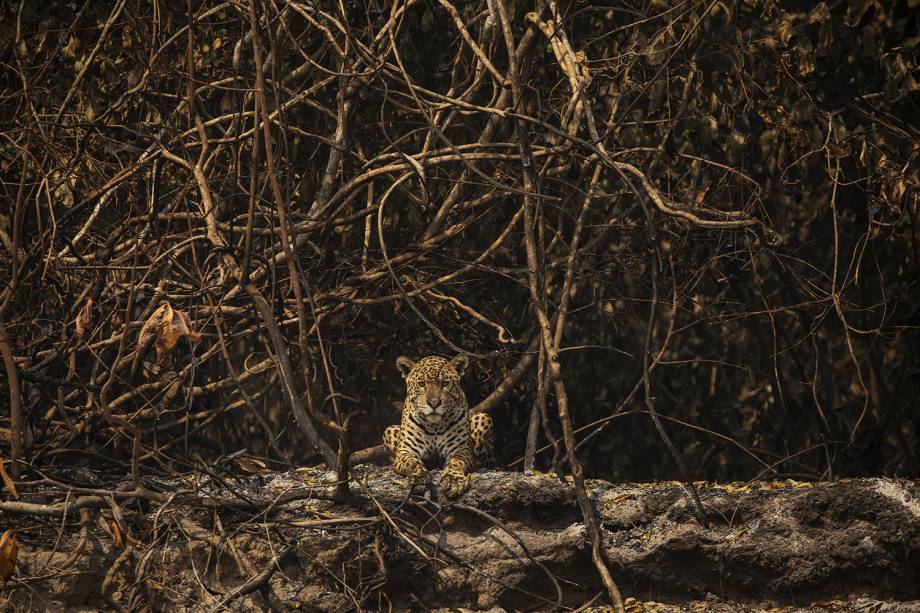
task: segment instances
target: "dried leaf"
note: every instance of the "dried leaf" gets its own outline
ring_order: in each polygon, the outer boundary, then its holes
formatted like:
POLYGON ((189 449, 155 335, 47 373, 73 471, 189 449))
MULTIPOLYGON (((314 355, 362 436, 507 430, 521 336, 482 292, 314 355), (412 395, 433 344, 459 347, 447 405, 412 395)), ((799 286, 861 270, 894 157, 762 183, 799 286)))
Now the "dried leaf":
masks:
POLYGON ((171 335, 172 328, 171 324, 174 318, 174 312, 171 306, 167 302, 155 329, 156 337, 156 344, 157 362, 161 361, 166 352, 176 345, 178 338, 171 335))
POLYGON ((822 1, 815 6, 809 14, 808 19, 808 23, 812 24, 815 23, 823 23, 830 20, 831 17, 830 10, 826 2, 822 1))
POLYGON ((17 561, 18 551, 18 541, 14 530, 7 530, 0 538, 0 581, 2 581, 1 587, 5 588, 8 578, 12 575, 17 561))
POLYGON ((781 41, 784 45, 787 44, 792 37, 796 33, 794 25, 788 21, 783 21, 778 28, 778 32, 781 41))
POLYGON ((119 311, 115 310, 112 314, 110 318, 110 323, 113 332, 118 332, 122 326, 122 322, 120 316, 119 311))
POLYGON ((236 463, 244 470, 251 473, 262 473, 267 471, 267 467, 265 463, 258 459, 246 457, 240 457, 235 459, 236 463))
POLYGON ((186 337, 190 342, 195 343, 200 341, 201 336, 192 330, 190 320, 186 313, 173 309, 168 302, 164 302, 147 320, 141 330, 137 344, 137 351, 141 352, 149 346, 151 342, 156 341, 157 361, 161 361, 164 355, 175 346, 182 337, 186 337))
POLYGON ((809 39, 802 37, 800 37, 796 45, 796 50, 799 55, 799 73, 804 76, 806 76, 814 72, 816 66, 813 51, 813 47, 809 39))
POLYGON ((93 301, 91 297, 90 297, 81 309, 76 319, 76 337, 81 340, 86 330, 92 325, 92 313, 93 301))
POLYGON ((899 179, 893 182, 891 190, 890 201, 893 202, 897 202, 901 200, 901 199, 907 191, 907 185, 903 178, 899 178, 899 179))
POLYGON ((110 532, 112 536, 115 547, 120 549, 124 548, 124 540, 121 529, 118 524, 113 518, 108 521, 108 527, 110 532))
POLYGON ((833 22, 829 20, 823 23, 820 28, 819 41, 817 51, 819 55, 826 55, 831 48, 834 41, 834 31, 833 22))
POLYGON ((153 312, 145 323, 140 331, 136 347, 137 353, 140 353, 148 347, 157 337, 157 331, 163 318, 164 314, 168 309, 171 313, 171 307, 168 302, 165 302, 153 312))
POLYGON ((65 46, 61 48, 61 52, 64 58, 71 60, 75 59, 77 50, 79 49, 79 43, 75 36, 71 36, 65 46))
POLYGON ((848 26, 853 27, 859 24, 870 7, 875 4, 875 0, 849 0, 848 4, 847 13, 844 21, 848 26))
POLYGON ((0 476, 7 490, 13 498, 18 499, 18 494, 14 483, 8 474, 5 469, 5 461, 0 457, 0 476))

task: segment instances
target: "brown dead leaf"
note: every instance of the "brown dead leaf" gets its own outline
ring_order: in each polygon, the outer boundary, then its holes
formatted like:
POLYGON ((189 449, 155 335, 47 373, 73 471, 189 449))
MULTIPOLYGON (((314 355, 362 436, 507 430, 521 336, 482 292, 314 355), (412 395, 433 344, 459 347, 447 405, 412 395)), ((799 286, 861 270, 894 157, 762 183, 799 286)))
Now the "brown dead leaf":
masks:
POLYGON ((7 530, 0 538, 0 577, 1 587, 5 588, 8 578, 12 575, 17 561, 18 551, 18 541, 14 530, 7 530))
POLYGON ((117 548, 122 549, 129 545, 133 547, 141 547, 144 545, 140 541, 129 533, 125 532, 120 526, 117 520, 113 519, 106 519, 106 526, 113 539, 113 545, 117 548))
POLYGON ((787 45, 789 41, 796 33, 795 27, 788 21, 783 21, 778 27, 778 33, 781 41, 783 45, 787 45))
POLYGON ((124 540, 121 529, 116 521, 111 518, 108 522, 108 527, 110 532, 112 536, 115 547, 120 549, 124 548, 124 540))
POLYGON ((8 474, 5 469, 5 461, 0 457, 0 476, 7 490, 11 494, 13 498, 18 499, 18 494, 14 483, 8 474))
POLYGON ((831 600, 822 600, 814 601, 808 606, 811 608, 837 608, 845 605, 848 603, 846 601, 838 599, 831 600))
POLYGON ((153 312, 142 328, 137 341, 137 353, 141 352, 149 346, 151 342, 156 341, 157 361, 161 361, 164 355, 175 346, 184 335, 192 344, 200 341, 200 334, 193 331, 187 314, 181 311, 172 308, 169 302, 165 302, 153 312))
POLYGON ((847 13, 844 21, 849 27, 854 27, 858 25, 868 10, 875 2, 875 0, 851 0, 848 2, 847 13))
POLYGON ((831 13, 826 1, 822 1, 817 4, 808 15, 808 23, 812 24, 815 23, 823 23, 829 21, 831 18, 831 13))
POLYGON ((234 460, 244 470, 251 473, 262 473, 268 471, 266 464, 260 460, 248 457, 239 457, 234 460))
POLYGON ((187 314, 181 311, 173 310, 173 315, 172 319, 166 327, 164 334, 165 339, 164 344, 167 351, 176 345, 179 339, 184 336, 192 343, 196 343, 200 341, 200 335, 192 330, 190 320, 187 314))
POLYGON ((148 347, 157 337, 157 332, 164 317, 167 313, 171 316, 171 307, 168 302, 165 302, 155 310, 144 324, 139 334, 136 349, 138 354, 148 347))
POLYGON ((93 301, 90 296, 76 317, 76 335, 77 339, 82 339, 86 331, 92 324, 92 313, 93 301))

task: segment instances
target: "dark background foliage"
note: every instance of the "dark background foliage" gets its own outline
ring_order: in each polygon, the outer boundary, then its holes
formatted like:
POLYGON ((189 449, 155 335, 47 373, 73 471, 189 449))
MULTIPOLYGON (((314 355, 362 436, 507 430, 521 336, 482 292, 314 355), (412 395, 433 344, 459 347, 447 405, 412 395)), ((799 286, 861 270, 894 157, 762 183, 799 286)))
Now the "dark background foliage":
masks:
MULTIPOLYGON (((780 476, 810 479, 859 474, 920 475, 918 187, 920 183, 917 1, 568 3, 535 14, 572 48, 570 74, 520 2, 508 7, 514 41, 533 39, 517 60, 522 102, 512 110, 505 84, 478 60, 441 2, 255 3, 256 37, 246 4, 122 1, 3 3, 0 161, 1 321, 8 353, 2 402, 7 440, 21 431, 24 458, 35 465, 129 465, 133 428, 139 428, 144 470, 181 470, 243 451, 278 465, 320 461, 286 398, 268 329, 241 282, 250 281, 272 310, 296 374, 293 386, 318 423, 352 414, 351 448, 377 445, 384 426, 396 422, 403 385, 393 362, 398 355, 473 353, 465 386, 472 405, 486 398, 522 357, 536 332, 522 232, 522 161, 511 109, 523 124, 535 162, 541 292, 550 316, 557 312, 579 213, 596 167, 599 179, 583 221, 560 357, 582 461, 589 476, 636 481, 679 477, 647 413, 641 386, 644 352, 652 353, 651 396, 693 479, 717 480, 780 476), (165 301, 188 317, 201 342, 182 341, 164 352, 134 351, 142 327, 165 301), (301 301, 294 292, 279 227, 291 232, 301 301), (747 227, 689 222, 674 209, 714 220, 757 219, 747 227), (266 108, 259 108, 253 38, 260 45, 266 108), (272 170, 256 116, 270 113, 272 170), (650 184, 613 169, 611 159, 638 167, 650 184), (650 188, 672 205, 670 214, 653 205, 650 188), (511 222, 507 238, 480 259, 511 222), (584 87, 573 99, 572 73, 584 87)), ((522 457, 538 376, 533 365, 490 413, 498 426, 500 462, 506 466, 522 457)), ((500 76, 509 70, 506 42, 484 2, 454 4, 475 43, 500 76)), ((551 451, 544 451, 536 466, 549 469, 551 451)), ((334 449, 334 433, 319 429, 334 449)))

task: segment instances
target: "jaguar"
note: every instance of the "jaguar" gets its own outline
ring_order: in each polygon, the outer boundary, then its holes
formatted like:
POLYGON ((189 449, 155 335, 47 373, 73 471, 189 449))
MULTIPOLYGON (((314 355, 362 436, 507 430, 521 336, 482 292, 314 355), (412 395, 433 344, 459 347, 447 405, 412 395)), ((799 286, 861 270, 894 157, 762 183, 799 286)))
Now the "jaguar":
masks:
POLYGON ((461 387, 461 378, 468 365, 468 357, 461 354, 451 359, 435 356, 429 356, 416 361, 404 356, 397 357, 396 365, 406 382, 406 392, 400 425, 387 427, 383 437, 384 445, 393 458, 395 472, 416 481, 426 476, 426 465, 444 464, 439 487, 447 497, 457 497, 469 488, 469 470, 492 461, 494 441, 493 425, 490 417, 483 412, 470 413, 466 397, 461 387))

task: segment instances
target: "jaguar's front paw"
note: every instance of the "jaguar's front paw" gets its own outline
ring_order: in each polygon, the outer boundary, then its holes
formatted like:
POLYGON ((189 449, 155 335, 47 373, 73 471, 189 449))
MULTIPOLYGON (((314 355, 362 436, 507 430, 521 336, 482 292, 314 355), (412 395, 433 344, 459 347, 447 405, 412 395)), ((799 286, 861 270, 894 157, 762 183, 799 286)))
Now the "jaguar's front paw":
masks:
POLYGON ((469 489, 469 476, 461 472, 454 472, 445 470, 442 474, 440 482, 440 488, 443 494, 449 498, 457 498, 469 489))
POLYGON ((394 470, 396 473, 409 478, 413 482, 420 480, 425 474, 425 469, 421 462, 416 458, 407 455, 403 455, 397 457, 394 463, 394 470))

